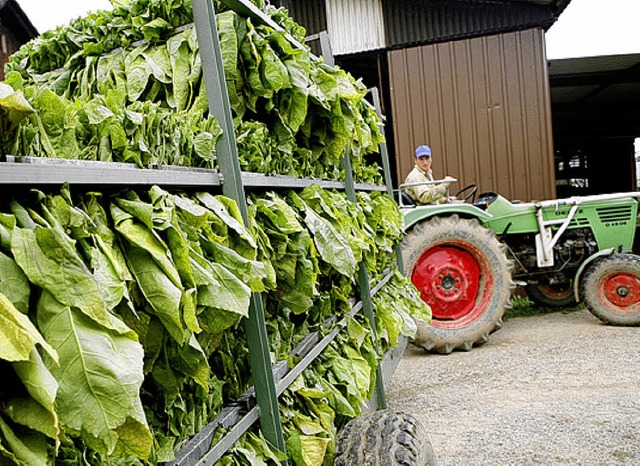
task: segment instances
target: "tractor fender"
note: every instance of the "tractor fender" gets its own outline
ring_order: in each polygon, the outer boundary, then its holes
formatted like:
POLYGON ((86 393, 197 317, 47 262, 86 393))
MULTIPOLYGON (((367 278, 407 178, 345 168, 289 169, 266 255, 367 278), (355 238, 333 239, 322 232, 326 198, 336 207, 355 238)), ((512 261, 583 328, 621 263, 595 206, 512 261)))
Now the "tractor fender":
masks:
POLYGON ((463 218, 477 218, 483 226, 487 221, 493 218, 493 216, 481 209, 470 204, 462 203, 449 203, 445 204, 418 206, 401 209, 404 217, 404 227, 405 231, 410 230, 413 226, 422 221, 434 217, 447 217, 455 214, 463 218))
POLYGON ((613 254, 615 252, 615 248, 610 248, 604 249, 594 254, 588 258, 581 264, 576 273, 574 279, 574 293, 576 302, 580 302, 579 293, 579 286, 580 278, 585 268, 592 262, 600 257, 601 257, 613 254))

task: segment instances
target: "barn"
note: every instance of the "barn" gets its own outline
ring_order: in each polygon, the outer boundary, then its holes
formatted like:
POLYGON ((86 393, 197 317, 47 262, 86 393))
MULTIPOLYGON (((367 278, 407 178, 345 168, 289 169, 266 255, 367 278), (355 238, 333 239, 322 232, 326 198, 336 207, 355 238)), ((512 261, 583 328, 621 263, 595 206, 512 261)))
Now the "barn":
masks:
POLYGON ((369 85, 380 89, 389 149, 397 184, 402 181, 413 165, 412 154, 416 144, 430 144, 434 153, 434 171, 436 176, 452 175, 460 180, 457 188, 476 183, 481 190, 498 192, 511 199, 528 200, 636 189, 633 140, 640 134, 637 106, 640 96, 638 56, 597 57, 548 61, 545 54, 545 33, 569 4, 569 0, 279 0, 273 3, 287 8, 295 20, 304 26, 311 38, 326 31, 334 61, 369 85))
POLYGON ((4 67, 9 56, 30 40, 38 36, 39 34, 16 0, 0 0, 0 80, 4 80, 4 67))

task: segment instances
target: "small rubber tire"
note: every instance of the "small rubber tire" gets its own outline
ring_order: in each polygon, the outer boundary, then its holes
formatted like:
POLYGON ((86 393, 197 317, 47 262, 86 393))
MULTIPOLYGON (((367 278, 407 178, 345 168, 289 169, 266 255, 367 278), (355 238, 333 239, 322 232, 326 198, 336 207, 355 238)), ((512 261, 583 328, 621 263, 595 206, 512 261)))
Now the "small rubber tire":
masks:
POLYGON ((503 314, 511 307, 510 295, 515 283, 511 280, 513 264, 507 257, 505 245, 498 241, 494 232, 484 227, 475 219, 462 219, 454 215, 449 217, 434 217, 419 223, 408 232, 403 241, 402 252, 405 270, 420 293, 421 298, 430 305, 433 314, 431 322, 416 320, 418 331, 413 343, 429 352, 447 354, 457 349, 467 351, 488 341, 489 334, 502 327, 503 314), (444 252, 445 257, 441 259, 437 257, 438 251, 444 252), (475 278, 470 280, 472 267, 475 278), (447 296, 443 290, 447 287, 447 296), (455 287, 450 285, 455 280, 455 287))
POLYGON ((353 419, 345 425, 336 438, 336 445, 334 466, 431 466, 436 464, 433 449, 424 428, 416 418, 408 414, 397 411, 384 409, 364 414, 353 419))
POLYGON ((526 287, 526 292, 531 301, 540 306, 552 308, 571 307, 577 304, 573 287, 573 281, 560 285, 552 285, 542 281, 538 283, 529 283, 526 287))
POLYGON ((605 323, 620 326, 640 326, 640 256, 629 254, 614 254, 599 259, 591 264, 585 272, 581 281, 581 298, 591 313, 605 323))

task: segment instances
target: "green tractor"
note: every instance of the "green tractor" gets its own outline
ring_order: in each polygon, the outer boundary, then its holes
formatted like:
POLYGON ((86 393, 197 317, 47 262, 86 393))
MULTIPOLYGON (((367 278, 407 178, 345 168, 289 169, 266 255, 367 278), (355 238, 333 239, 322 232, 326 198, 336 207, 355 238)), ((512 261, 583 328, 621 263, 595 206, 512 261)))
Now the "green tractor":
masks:
POLYGON ((511 306, 511 296, 516 284, 524 286, 529 297, 533 302, 549 307, 565 307, 583 301, 592 314, 609 325, 640 325, 640 256, 633 254, 639 192, 633 192, 587 196, 525 203, 511 202, 498 194, 490 192, 480 194, 476 200, 477 185, 469 185, 455 195, 459 200, 440 205, 414 206, 401 189, 410 185, 401 185, 399 203, 404 214, 406 234, 402 248, 405 269, 424 300, 430 305, 433 315, 431 323, 418 322, 418 334, 414 343, 431 352, 447 354, 456 349, 467 351, 486 342, 490 334, 501 327, 503 315, 511 306))

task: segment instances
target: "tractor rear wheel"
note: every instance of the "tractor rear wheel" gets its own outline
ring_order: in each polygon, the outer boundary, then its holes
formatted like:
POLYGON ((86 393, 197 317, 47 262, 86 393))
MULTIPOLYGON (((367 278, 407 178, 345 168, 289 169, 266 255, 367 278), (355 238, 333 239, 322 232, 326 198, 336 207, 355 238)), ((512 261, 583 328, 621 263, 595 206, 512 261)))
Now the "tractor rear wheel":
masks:
POLYGON ((640 325, 640 257, 632 254, 614 254, 595 261, 586 271, 581 281, 581 297, 592 314, 606 323, 613 325, 636 326, 640 325))
POLYGON ((576 302, 572 281, 558 284, 551 284, 541 280, 540 282, 527 284, 526 289, 527 296, 537 305, 553 308, 574 306, 576 302))
POLYGON ((493 231, 485 228, 476 219, 462 219, 455 215, 442 218, 436 217, 420 223, 407 233, 402 248, 404 265, 413 283, 420 293, 421 298, 431 307, 433 317, 431 323, 418 321, 418 333, 413 343, 431 352, 447 354, 456 349, 468 351, 474 346, 485 343, 490 333, 502 326, 502 318, 506 310, 511 307, 510 298, 511 290, 514 286, 511 277, 513 265, 506 255, 506 246, 498 241, 493 231))

